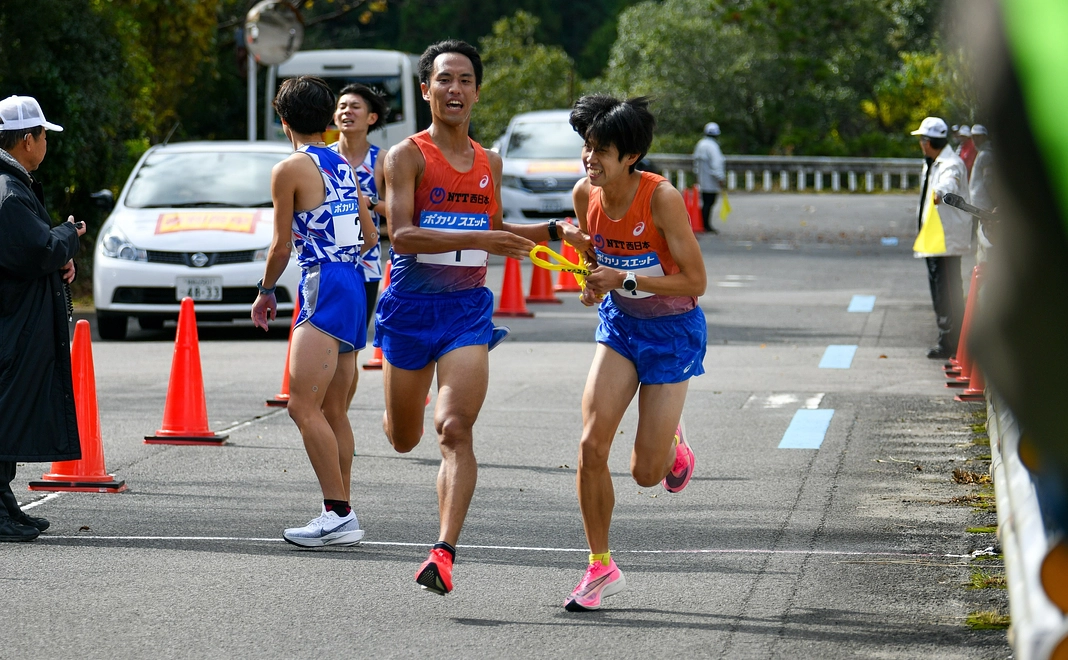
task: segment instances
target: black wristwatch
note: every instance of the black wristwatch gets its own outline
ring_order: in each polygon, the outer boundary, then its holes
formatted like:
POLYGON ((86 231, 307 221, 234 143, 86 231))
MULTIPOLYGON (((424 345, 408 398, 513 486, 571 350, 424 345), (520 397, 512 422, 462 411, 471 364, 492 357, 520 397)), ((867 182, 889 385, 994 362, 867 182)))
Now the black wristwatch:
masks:
POLYGON ((627 271, 622 286, 628 292, 635 295, 637 291, 637 281, 635 273, 627 271))
POLYGON ((370 204, 370 210, 374 210, 374 208, 379 204, 380 200, 377 194, 371 194, 367 196, 369 200, 370 204))
POLYGON ((261 278, 256 284, 259 294, 266 295, 271 295, 275 294, 277 286, 272 287, 268 288, 263 286, 263 281, 261 278))
POLYGON ((559 232, 557 228, 557 219, 551 219, 548 223, 548 231, 549 237, 551 241, 560 241, 560 236, 559 232))

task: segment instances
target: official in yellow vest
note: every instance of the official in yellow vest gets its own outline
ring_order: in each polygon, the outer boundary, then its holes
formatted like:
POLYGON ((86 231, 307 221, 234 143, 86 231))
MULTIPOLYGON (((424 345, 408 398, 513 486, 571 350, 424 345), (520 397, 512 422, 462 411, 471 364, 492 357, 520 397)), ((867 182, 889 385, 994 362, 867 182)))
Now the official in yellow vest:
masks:
POLYGON ((971 250, 972 220, 971 215, 941 202, 942 196, 948 193, 956 193, 968 201, 968 176, 965 164, 948 144, 948 127, 942 118, 928 117, 911 134, 918 137, 926 161, 923 173, 919 213, 919 232, 913 247, 915 258, 925 258, 933 305, 939 333, 936 345, 928 350, 927 357, 933 359, 946 359, 956 354, 963 315, 963 297, 961 275, 961 256, 971 250))

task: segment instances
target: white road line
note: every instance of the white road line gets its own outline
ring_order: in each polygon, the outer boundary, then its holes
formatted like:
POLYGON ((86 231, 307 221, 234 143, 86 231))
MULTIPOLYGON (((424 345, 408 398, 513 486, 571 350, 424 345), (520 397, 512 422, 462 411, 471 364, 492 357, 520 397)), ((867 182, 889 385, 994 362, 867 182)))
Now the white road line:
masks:
MULTIPOLYGON (((683 549, 613 550, 617 554, 765 554, 840 556, 947 557, 960 557, 963 555, 947 555, 931 553, 876 552, 833 550, 775 549, 745 548, 728 548, 726 549, 683 549)), ((116 536, 94 535, 42 535, 36 541, 62 540, 161 541, 197 541, 210 542, 214 541, 283 543, 283 538, 195 536, 116 536)), ((475 549, 513 551, 573 553, 589 553, 587 548, 564 548, 529 546, 475 545, 460 544, 458 549, 475 549)), ((397 542, 393 541, 362 541, 360 545, 392 547, 431 547, 430 543, 397 542)))
POLYGON ((44 503, 57 498, 64 493, 60 492, 53 492, 40 499, 34 501, 24 505, 20 505, 20 507, 23 511, 31 509, 44 503))

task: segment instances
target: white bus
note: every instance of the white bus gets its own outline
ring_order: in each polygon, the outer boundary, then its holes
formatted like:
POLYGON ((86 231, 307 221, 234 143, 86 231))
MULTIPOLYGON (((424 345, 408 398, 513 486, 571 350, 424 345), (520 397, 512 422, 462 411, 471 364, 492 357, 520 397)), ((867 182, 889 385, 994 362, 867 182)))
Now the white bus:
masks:
MULTIPOLYGON (((269 70, 267 90, 270 97, 265 104, 265 135, 268 140, 285 140, 280 119, 276 116, 270 104, 282 80, 302 75, 316 75, 326 80, 336 95, 348 83, 363 83, 385 97, 389 109, 384 128, 370 133, 369 140, 374 144, 386 149, 415 133, 429 127, 431 119, 429 106, 421 97, 418 75, 418 56, 396 51, 364 49, 301 50, 284 63, 269 70)), ((326 137, 328 142, 336 140, 337 132, 332 130, 326 137)))

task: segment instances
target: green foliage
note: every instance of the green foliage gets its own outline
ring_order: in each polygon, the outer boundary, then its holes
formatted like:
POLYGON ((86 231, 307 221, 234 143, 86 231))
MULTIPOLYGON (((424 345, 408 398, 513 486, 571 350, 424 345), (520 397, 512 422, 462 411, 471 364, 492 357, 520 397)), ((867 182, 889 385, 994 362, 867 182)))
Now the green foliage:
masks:
POLYGON ((518 113, 544 109, 568 108, 574 101, 574 66, 570 57, 559 46, 546 46, 535 41, 535 35, 539 22, 538 18, 524 11, 517 11, 512 17, 499 20, 494 24, 492 34, 480 40, 480 50, 485 70, 479 102, 475 107, 472 124, 478 140, 488 144, 503 134, 510 118, 518 113))

